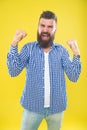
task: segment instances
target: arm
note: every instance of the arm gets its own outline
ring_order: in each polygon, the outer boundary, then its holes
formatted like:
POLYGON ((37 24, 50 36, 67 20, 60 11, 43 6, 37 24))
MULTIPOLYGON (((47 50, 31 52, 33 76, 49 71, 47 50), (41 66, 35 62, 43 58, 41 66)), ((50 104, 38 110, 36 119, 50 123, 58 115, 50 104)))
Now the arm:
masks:
POLYGON ((78 48, 77 44, 75 40, 70 40, 66 43, 69 45, 73 52, 73 59, 71 60, 69 55, 67 51, 65 50, 64 49, 62 57, 63 65, 64 69, 68 77, 71 81, 76 82, 78 79, 81 72, 81 65, 80 56, 80 52, 78 48))
POLYGON ((20 73, 22 70, 26 65, 28 57, 28 49, 26 45, 23 47, 20 53, 18 53, 18 45, 19 41, 23 39, 26 35, 26 33, 22 31, 17 31, 15 36, 14 37, 14 38, 11 45, 10 51, 7 56, 7 62, 8 70, 11 76, 17 76, 19 73, 20 75, 20 73))

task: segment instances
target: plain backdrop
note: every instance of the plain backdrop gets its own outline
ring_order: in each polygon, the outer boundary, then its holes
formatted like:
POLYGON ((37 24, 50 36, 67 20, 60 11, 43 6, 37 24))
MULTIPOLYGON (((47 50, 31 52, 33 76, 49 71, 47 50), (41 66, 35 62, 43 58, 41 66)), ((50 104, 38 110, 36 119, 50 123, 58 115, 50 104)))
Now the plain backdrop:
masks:
MULTIPOLYGON (((25 43, 36 40, 38 20, 41 13, 46 10, 50 10, 55 12, 58 18, 57 32, 56 33, 55 38, 55 42, 59 43, 63 45, 67 48, 69 52, 71 57, 72 57, 72 53, 70 49, 66 43, 67 40, 72 39, 76 39, 81 53, 82 69, 82 71, 79 79, 76 83, 72 83, 66 76, 67 91, 68 101, 68 105, 67 109, 64 114, 63 122, 61 130, 87 130, 87 100, 86 102, 87 96, 87 0, 0 0, 0 130, 19 130, 20 128, 21 121, 23 109, 20 104, 20 99, 22 92, 24 88, 26 71, 25 72, 25 68, 20 75, 16 77, 12 78, 8 73, 7 64, 7 55, 9 51, 11 42, 16 31, 16 30, 21 29, 27 32, 27 37, 22 40, 19 44, 19 52, 25 43)), ((47 125, 45 121, 46 120, 43 120, 39 128, 39 130, 47 130, 47 125)))

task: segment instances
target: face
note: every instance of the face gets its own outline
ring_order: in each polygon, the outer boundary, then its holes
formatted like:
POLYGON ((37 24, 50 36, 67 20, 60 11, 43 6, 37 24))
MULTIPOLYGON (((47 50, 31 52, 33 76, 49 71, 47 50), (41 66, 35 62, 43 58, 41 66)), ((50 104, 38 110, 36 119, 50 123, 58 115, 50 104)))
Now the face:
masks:
POLYGON ((42 48, 46 48, 52 45, 53 39, 54 41, 54 37, 56 30, 56 23, 54 19, 49 19, 41 18, 39 22, 37 35, 37 39, 42 48))

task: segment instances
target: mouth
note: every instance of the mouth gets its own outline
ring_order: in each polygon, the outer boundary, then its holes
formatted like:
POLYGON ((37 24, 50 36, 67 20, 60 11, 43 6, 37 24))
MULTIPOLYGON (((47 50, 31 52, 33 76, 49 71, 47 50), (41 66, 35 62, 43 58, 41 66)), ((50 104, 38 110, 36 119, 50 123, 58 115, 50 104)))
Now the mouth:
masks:
POLYGON ((48 33, 43 33, 42 32, 41 37, 43 40, 48 40, 50 36, 48 33))

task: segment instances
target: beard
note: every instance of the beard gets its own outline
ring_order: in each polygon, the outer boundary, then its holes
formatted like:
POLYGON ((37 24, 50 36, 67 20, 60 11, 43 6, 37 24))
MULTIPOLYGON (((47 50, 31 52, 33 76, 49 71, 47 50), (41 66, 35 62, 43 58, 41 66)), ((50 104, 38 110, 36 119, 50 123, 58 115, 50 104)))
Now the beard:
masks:
POLYGON ((52 46, 54 38, 54 35, 51 36, 48 32, 42 32, 40 35, 37 31, 37 40, 39 44, 42 48, 47 48, 51 46, 52 46), (50 38, 47 40, 43 40, 42 37, 44 35, 48 35, 46 36, 50 38))

